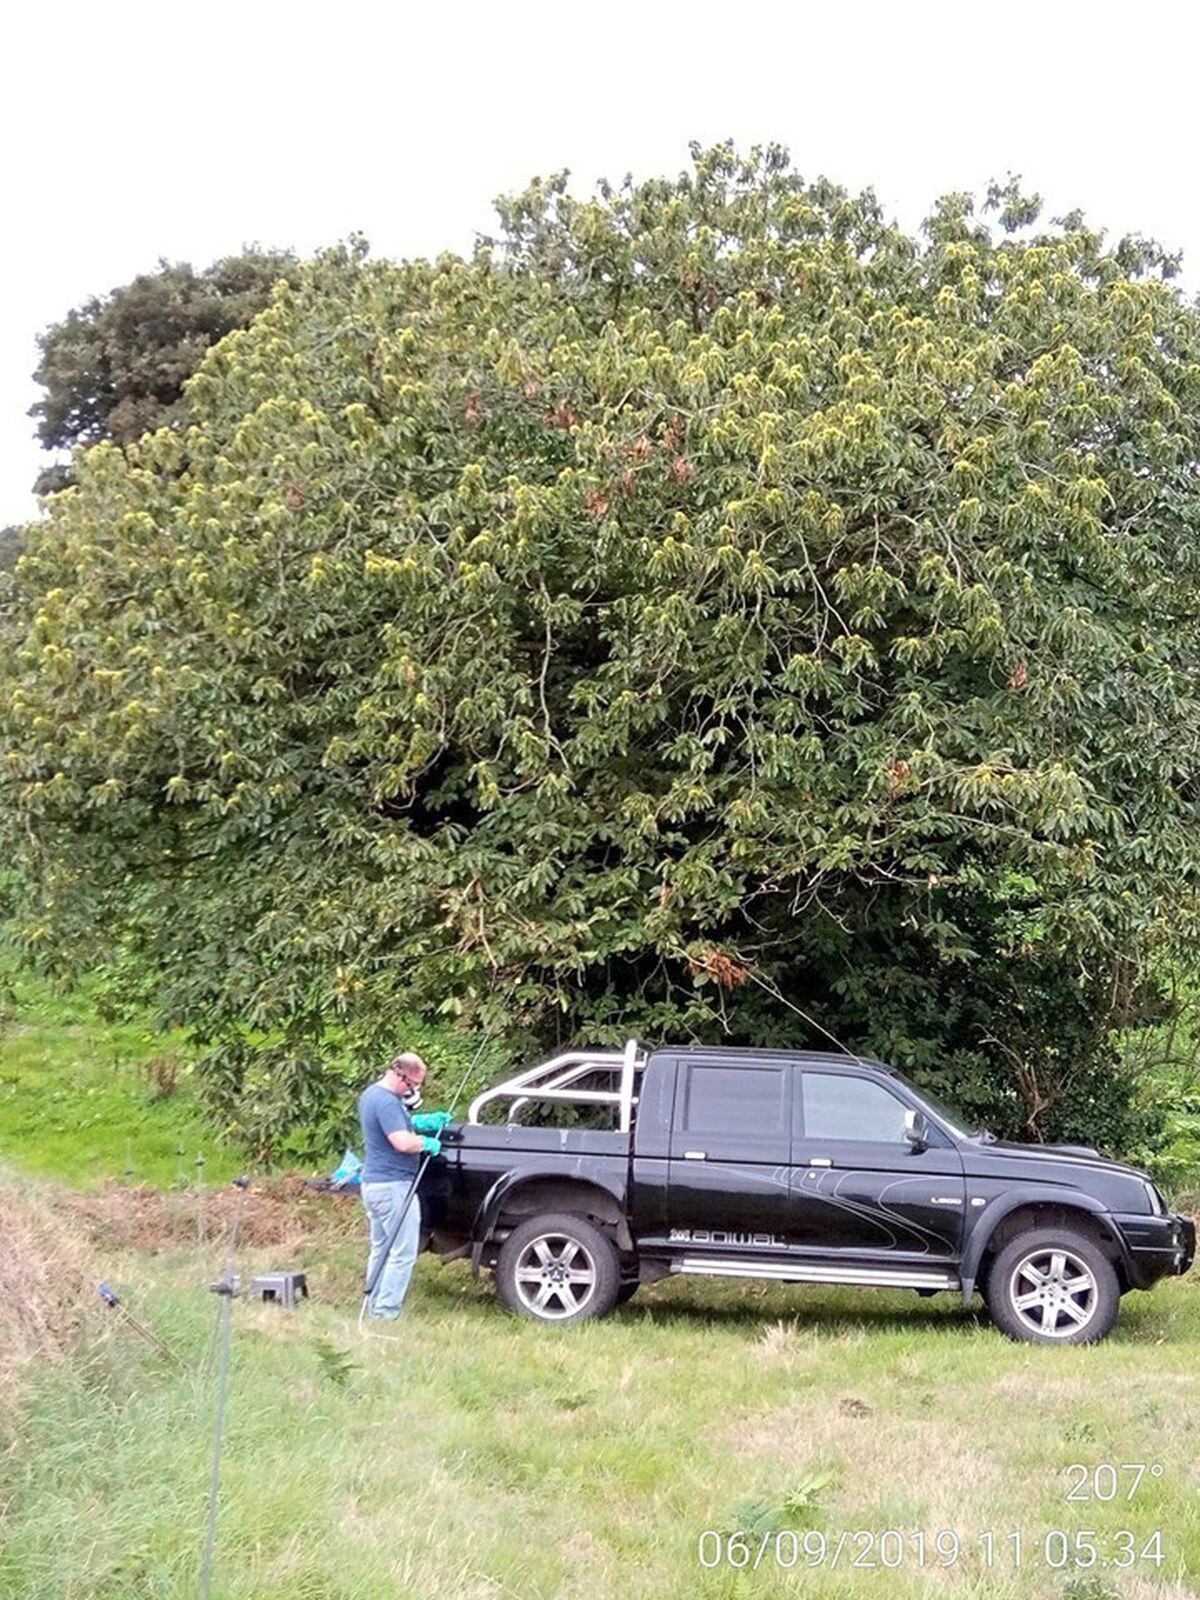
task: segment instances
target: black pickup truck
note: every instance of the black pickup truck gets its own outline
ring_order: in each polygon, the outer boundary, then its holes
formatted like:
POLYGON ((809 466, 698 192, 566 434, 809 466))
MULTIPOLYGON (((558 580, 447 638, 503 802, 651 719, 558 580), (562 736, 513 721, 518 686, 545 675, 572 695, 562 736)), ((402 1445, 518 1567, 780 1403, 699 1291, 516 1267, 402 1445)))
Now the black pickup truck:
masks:
POLYGON ((632 1040, 622 1052, 572 1051, 519 1074, 475 1098, 465 1122, 447 1128, 443 1158, 430 1162, 420 1188, 426 1243, 440 1254, 494 1269, 500 1297, 514 1313, 563 1325, 604 1314, 643 1284, 673 1273, 958 1293, 968 1304, 977 1287, 1002 1331, 1032 1342, 1077 1343, 1101 1340, 1114 1325, 1122 1293, 1189 1270, 1196 1250, 1193 1221, 1170 1213, 1147 1175, 1081 1147, 1010 1143, 964 1127, 959 1118, 876 1060, 848 1055, 686 1046, 645 1049, 632 1040))

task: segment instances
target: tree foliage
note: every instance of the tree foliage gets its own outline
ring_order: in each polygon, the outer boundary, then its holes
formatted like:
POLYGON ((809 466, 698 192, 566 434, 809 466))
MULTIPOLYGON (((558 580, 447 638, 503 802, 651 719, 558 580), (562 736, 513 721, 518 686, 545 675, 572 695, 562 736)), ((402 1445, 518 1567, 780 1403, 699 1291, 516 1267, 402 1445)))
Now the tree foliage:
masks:
MULTIPOLYGON (((207 349, 234 329, 244 327, 266 304, 275 281, 296 271, 293 254, 252 248, 197 272, 187 263, 160 262, 157 272, 144 274, 102 297, 92 297, 39 337, 40 359, 34 378, 46 392, 29 413, 38 419, 37 436, 47 450, 68 450, 110 439, 124 446, 149 431, 186 423, 183 386, 196 370, 207 349)), ((73 480, 69 466, 57 464, 45 468, 34 487, 39 494, 61 490, 73 480)))
POLYGON ((714 148, 677 179, 625 184, 577 201, 555 177, 500 205, 502 230, 469 260, 375 263, 354 246, 311 263, 253 324, 212 349, 186 392, 192 427, 90 452, 18 566, 18 637, 2 669, 9 831, 42 890, 24 937, 83 961, 116 942, 206 1046, 209 1083, 227 1106, 269 1073, 277 1118, 313 1113, 331 1056, 384 1051, 405 1007, 545 1040, 691 1036, 824 1043, 795 1006, 849 1045, 873 1049, 1007 1130, 1125 1137, 1129 1096, 1108 1041, 1152 1000, 1145 958, 1187 915, 1197 866, 1197 464, 1200 454, 1200 345, 1196 315, 1169 282, 1174 264, 1145 240, 1109 244, 1076 215, 1039 228, 1037 204, 1012 184, 939 200, 918 238, 887 222, 874 198, 799 177, 782 151, 714 148))
POLYGON ((24 529, 22 525, 16 524, 0 528, 0 572, 11 570, 15 565, 23 547, 24 529))

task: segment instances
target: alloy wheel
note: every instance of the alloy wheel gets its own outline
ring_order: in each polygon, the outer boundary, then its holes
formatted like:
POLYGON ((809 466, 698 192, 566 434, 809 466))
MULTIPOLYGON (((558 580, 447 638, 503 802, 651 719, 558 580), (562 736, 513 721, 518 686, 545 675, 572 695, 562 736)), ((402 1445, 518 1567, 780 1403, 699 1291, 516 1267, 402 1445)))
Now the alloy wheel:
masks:
POLYGON ((1071 1250, 1061 1247, 1039 1247, 1019 1260, 1009 1279, 1009 1298, 1014 1312, 1027 1331, 1041 1338, 1066 1338, 1088 1325, 1094 1316, 1098 1301, 1096 1278, 1085 1262, 1071 1250))
POLYGON ((583 1244, 565 1234, 547 1233, 530 1240, 521 1252, 515 1270, 516 1292, 525 1308, 535 1317, 545 1320, 558 1320, 575 1315, 587 1305, 596 1289, 596 1264, 583 1244))

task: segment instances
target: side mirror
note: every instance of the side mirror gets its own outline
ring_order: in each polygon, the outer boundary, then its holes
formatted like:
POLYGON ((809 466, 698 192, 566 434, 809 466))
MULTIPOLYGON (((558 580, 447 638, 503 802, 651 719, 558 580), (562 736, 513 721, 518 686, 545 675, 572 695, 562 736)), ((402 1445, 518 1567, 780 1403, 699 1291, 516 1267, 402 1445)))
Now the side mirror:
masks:
POLYGON ((921 1111, 909 1108, 905 1113, 904 1124, 904 1138, 913 1154, 922 1152, 928 1146, 928 1126, 927 1119, 921 1111))

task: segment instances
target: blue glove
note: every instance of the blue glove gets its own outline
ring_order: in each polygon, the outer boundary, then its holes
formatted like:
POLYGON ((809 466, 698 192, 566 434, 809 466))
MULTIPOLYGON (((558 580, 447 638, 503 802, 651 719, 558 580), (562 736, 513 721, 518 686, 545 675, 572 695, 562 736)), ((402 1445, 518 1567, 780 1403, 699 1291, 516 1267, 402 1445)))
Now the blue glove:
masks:
POLYGON ((442 1152, 442 1143, 438 1137, 431 1135, 427 1135, 422 1138, 421 1149, 430 1156, 440 1156, 442 1152))
POLYGON ((446 1126, 450 1124, 453 1119, 450 1113, 445 1111, 438 1111, 427 1113, 419 1113, 411 1118, 414 1131, 421 1133, 440 1134, 446 1126))

